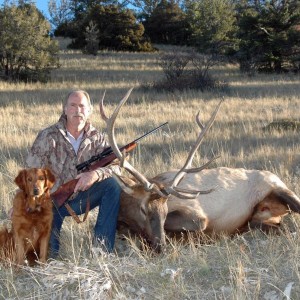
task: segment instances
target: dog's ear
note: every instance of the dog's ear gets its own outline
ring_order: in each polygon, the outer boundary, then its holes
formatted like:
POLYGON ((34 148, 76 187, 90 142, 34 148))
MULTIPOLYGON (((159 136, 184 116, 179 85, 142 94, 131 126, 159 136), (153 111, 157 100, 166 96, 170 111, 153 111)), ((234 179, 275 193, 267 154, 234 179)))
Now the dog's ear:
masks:
POLYGON ((45 170, 45 175, 47 179, 47 185, 50 190, 53 186, 55 182, 55 177, 51 171, 47 168, 45 170))
POLYGON ((17 176, 14 181, 19 188, 24 191, 25 191, 26 187, 26 170, 24 169, 20 171, 19 172, 17 176))

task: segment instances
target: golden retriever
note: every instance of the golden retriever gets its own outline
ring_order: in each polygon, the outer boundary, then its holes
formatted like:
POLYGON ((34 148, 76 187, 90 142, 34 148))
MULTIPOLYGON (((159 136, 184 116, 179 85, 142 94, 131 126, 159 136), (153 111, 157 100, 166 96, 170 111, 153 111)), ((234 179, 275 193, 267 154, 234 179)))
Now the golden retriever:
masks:
POLYGON ((32 169, 24 169, 20 171, 14 181, 20 189, 17 192, 13 201, 13 210, 11 218, 13 231, 9 232, 3 228, 0 232, 0 240, 8 242, 12 239, 16 263, 22 265, 25 259, 32 261, 37 259, 41 262, 46 263, 47 257, 48 247, 53 218, 52 203, 50 196, 50 189, 54 184, 55 178, 51 171, 47 169, 30 168, 32 169))

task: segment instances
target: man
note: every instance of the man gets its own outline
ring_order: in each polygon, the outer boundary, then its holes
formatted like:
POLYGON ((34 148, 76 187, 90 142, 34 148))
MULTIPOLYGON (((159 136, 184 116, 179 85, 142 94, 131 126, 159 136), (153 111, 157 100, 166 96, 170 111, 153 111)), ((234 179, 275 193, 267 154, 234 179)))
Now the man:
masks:
MULTIPOLYGON (((113 171, 120 174, 120 169, 117 165, 113 165, 101 168, 94 171, 90 171, 77 174, 76 165, 80 164, 95 155, 100 153, 109 146, 103 135, 96 130, 90 123, 88 119, 92 112, 92 107, 88 93, 81 90, 77 90, 69 93, 63 105, 63 113, 57 123, 41 131, 38 135, 30 151, 26 161, 28 167, 48 167, 52 171, 56 178, 56 183, 51 192, 53 192, 62 184, 75 178, 79 179, 75 188, 74 193, 68 203, 77 215, 85 213, 88 198, 91 210, 99 206, 99 211, 94 229, 94 241, 102 243, 108 252, 113 251, 115 237, 118 211, 120 202, 119 198, 120 194, 120 188, 115 179, 111 177, 113 171)), ((59 251, 59 237, 61 228, 65 217, 71 215, 63 204, 63 207, 53 209, 54 216, 52 230, 50 240, 50 257, 55 258, 59 251)))

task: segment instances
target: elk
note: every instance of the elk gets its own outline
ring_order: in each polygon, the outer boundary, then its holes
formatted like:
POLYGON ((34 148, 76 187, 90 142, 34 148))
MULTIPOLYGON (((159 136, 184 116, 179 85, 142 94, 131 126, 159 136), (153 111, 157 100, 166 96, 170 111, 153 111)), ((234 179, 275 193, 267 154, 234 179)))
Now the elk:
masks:
POLYGON ((242 232, 251 228, 259 228, 266 231, 279 228, 282 218, 290 212, 300 212, 300 200, 297 195, 286 186, 277 175, 265 170, 249 170, 241 168, 232 168, 224 167, 205 169, 215 158, 198 168, 191 168, 193 158, 200 145, 203 138, 213 123, 222 102, 222 100, 216 108, 206 125, 202 124, 198 113, 196 117, 196 121, 200 129, 198 137, 186 160, 185 164, 180 170, 168 171, 157 175, 153 178, 148 180, 140 173, 125 159, 125 155, 120 152, 115 139, 114 130, 114 124, 120 109, 129 97, 131 89, 121 101, 109 120, 105 115, 103 105, 103 96, 100 106, 101 117, 106 121, 109 141, 114 152, 121 162, 122 166, 132 174, 134 178, 116 177, 124 191, 121 197, 121 208, 119 218, 129 225, 140 223, 136 228, 143 231, 156 248, 165 245, 165 237, 163 227, 167 233, 192 232, 201 232, 208 235, 224 233, 231 234, 242 232), (130 210, 133 202, 136 206, 135 210, 130 210), (129 211, 134 211, 131 215, 129 211))
MULTIPOLYGON (((125 154, 121 153, 115 139, 114 126, 116 119, 121 108, 127 100, 132 90, 131 88, 116 108, 110 118, 106 117, 103 104, 105 93, 100 102, 100 113, 102 118, 106 123, 109 142, 112 149, 116 156, 119 160, 122 167, 130 173, 134 177, 125 177, 114 174, 114 176, 119 183, 122 189, 120 200, 120 209, 118 217, 118 223, 127 225, 129 229, 145 237, 156 251, 160 252, 162 248, 166 245, 164 226, 168 211, 167 200, 170 194, 179 199, 188 199, 193 198, 201 193, 211 192, 209 191, 199 191, 196 189, 184 189, 178 188, 176 183, 171 182, 167 185, 163 185, 150 179, 149 180, 129 163, 125 158, 125 154)), ((205 227, 205 218, 199 217, 199 224, 200 228, 205 227)), ((179 177, 183 175, 179 172, 174 181, 179 177)))

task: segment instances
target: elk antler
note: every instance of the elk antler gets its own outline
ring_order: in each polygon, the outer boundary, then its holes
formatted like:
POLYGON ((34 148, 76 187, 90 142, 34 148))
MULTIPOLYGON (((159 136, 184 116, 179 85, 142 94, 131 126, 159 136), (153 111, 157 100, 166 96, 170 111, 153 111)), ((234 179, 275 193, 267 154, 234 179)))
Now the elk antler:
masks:
POLYGON ((112 149, 116 156, 120 161, 122 166, 128 171, 140 182, 144 185, 144 189, 148 191, 154 190, 159 193, 162 197, 167 196, 164 194, 146 179, 146 177, 139 172, 125 159, 125 155, 121 153, 115 139, 114 128, 114 124, 118 114, 121 108, 127 100, 131 93, 133 89, 132 87, 126 94, 124 98, 120 102, 109 119, 104 112, 104 107, 103 100, 104 102, 105 92, 100 102, 100 112, 102 119, 106 122, 108 135, 109 143, 112 149))
MULTIPOLYGON (((170 188, 172 189, 176 189, 177 191, 181 191, 183 190, 177 187, 177 186, 183 178, 187 173, 193 173, 198 172, 204 169, 212 162, 219 157, 215 157, 202 166, 198 168, 191 168, 192 161, 196 152, 198 149, 201 143, 203 138, 208 131, 209 129, 212 125, 219 110, 220 106, 224 99, 222 99, 217 106, 206 125, 207 126, 205 126, 201 123, 199 115, 201 115, 199 111, 196 116, 196 121, 201 130, 195 143, 190 152, 184 165, 175 176, 173 180, 173 182, 170 188)), ((206 191, 193 191, 196 193, 208 193, 212 191, 213 189, 206 191)))
POLYGON ((167 194, 160 190, 155 184, 151 184, 146 178, 146 177, 139 172, 125 159, 125 155, 121 153, 117 145, 114 132, 114 124, 118 114, 121 108, 127 100, 129 96, 132 91, 132 87, 126 94, 124 98, 120 102, 114 111, 111 117, 109 118, 105 115, 103 100, 104 102, 105 92, 100 102, 100 112, 102 119, 106 122, 107 128, 107 132, 110 145, 117 158, 120 160, 122 166, 128 171, 140 182, 144 185, 144 189, 148 191, 154 191, 160 195, 160 196, 165 197, 172 193, 176 197, 188 199, 195 197, 195 192, 193 191, 182 190, 182 192, 178 189, 177 191, 172 188, 163 189, 167 194))

